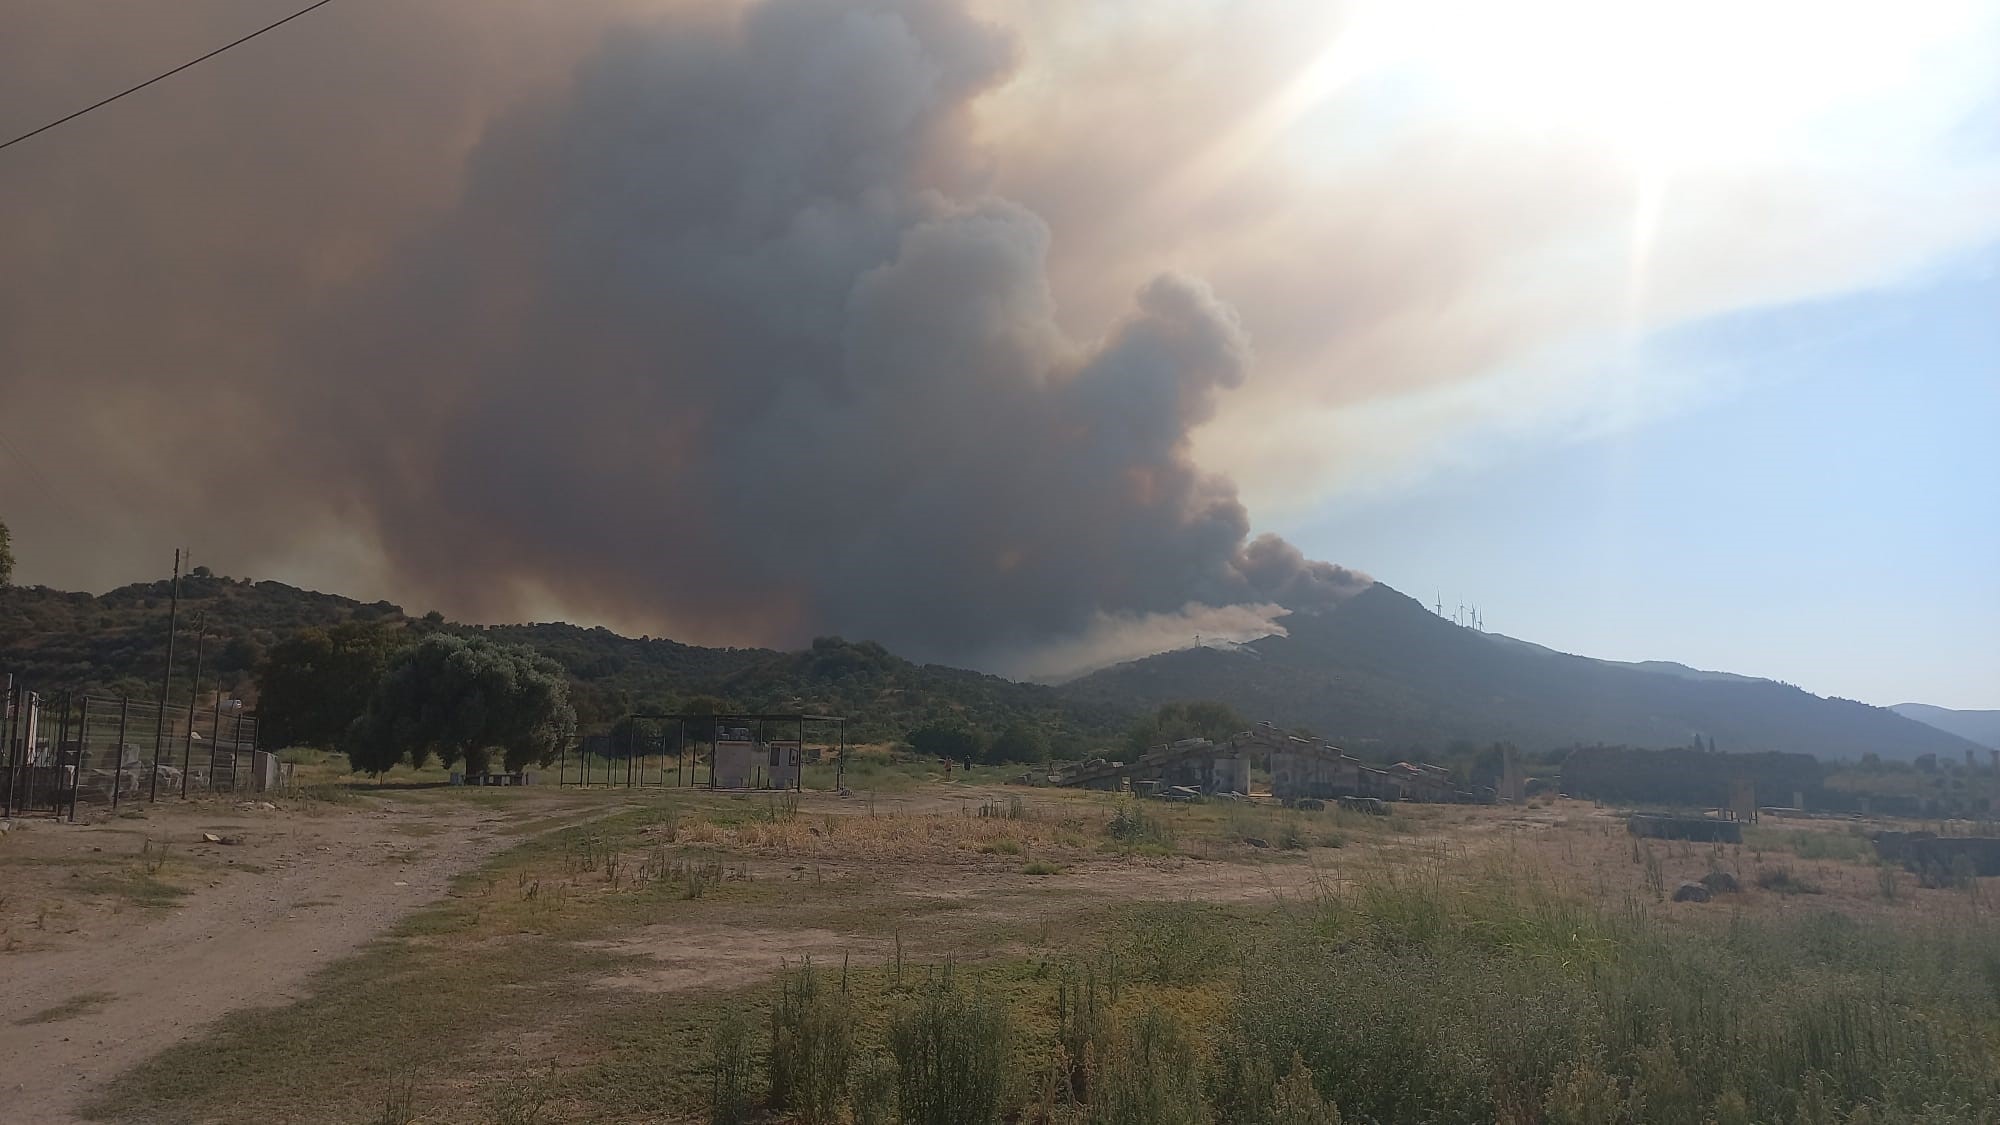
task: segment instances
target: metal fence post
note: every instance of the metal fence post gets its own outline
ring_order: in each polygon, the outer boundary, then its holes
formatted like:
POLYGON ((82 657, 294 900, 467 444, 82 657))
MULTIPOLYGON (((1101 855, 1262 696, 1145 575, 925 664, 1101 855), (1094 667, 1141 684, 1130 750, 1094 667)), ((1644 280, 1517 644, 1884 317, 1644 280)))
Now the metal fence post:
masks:
POLYGON ((90 698, 86 695, 82 701, 77 754, 73 778, 70 790, 70 805, 68 819, 71 824, 76 821, 76 808, 82 780, 85 756, 88 749, 88 722, 90 698))
POLYGON ((120 696, 120 712, 117 742, 114 752, 116 756, 111 806, 116 811, 122 786, 122 764, 125 745, 130 701, 128 696, 120 696))

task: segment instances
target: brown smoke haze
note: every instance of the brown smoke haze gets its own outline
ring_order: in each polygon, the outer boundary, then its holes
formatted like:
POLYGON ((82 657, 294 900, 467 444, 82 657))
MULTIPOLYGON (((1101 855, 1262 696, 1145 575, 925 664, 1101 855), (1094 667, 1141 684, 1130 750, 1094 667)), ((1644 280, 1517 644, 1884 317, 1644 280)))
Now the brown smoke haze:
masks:
MULTIPOLYGON (((1187 635, 1254 636, 1282 611, 1329 607, 1370 581, 1255 530, 1236 482, 1274 508, 1321 498, 1364 469, 1400 466, 1474 416, 1577 417, 1591 385, 1557 380, 1526 391, 1491 374, 1586 337, 1881 280, 1968 238, 1991 219, 1955 199, 1838 240, 1884 192, 1830 188, 1798 168, 1688 181, 1637 311, 1625 286, 1634 188, 1615 160, 1560 135, 1531 144, 1428 124, 1383 130, 1378 110, 1332 102, 1314 129, 1378 138, 1311 160, 1272 140, 1289 88, 1346 26, 1338 5, 971 5, 953 0, 769 0, 755 4, 352 0, 0 156, 0 403, 9 447, 0 454, 23 580, 92 588, 155 574, 163 551, 186 543, 209 565, 484 619, 562 616, 712 643, 795 644, 822 632, 878 639, 908 656, 1022 672, 1051 672, 1183 643, 1187 635), (1348 410, 1412 401, 1394 425, 1356 427, 1348 410), (1531 267, 1550 256, 1587 265, 1551 280, 1531 267)), ((259 1, 33 4, 0 49, 0 132, 11 134, 201 52, 288 9, 259 1)))

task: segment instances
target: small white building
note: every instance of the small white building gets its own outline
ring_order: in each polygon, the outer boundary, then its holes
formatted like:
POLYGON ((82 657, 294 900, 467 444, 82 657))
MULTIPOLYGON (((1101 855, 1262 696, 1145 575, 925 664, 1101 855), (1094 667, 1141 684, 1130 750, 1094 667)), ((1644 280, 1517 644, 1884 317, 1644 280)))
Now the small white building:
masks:
POLYGON ((762 741, 746 728, 724 728, 718 732, 713 747, 712 787, 735 788, 789 789, 797 787, 800 781, 801 747, 797 741, 762 741))

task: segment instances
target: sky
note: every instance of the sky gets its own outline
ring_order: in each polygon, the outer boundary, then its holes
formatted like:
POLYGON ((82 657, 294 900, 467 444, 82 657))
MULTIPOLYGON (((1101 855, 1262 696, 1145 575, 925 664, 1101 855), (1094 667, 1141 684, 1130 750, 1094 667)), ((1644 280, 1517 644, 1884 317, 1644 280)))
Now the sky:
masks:
MULTIPOLYGON (((2000 9, 1970 0, 1898 4, 1615 0, 1111 0, 1097 5, 987 0, 439 0, 419 7, 341 0, 253 43, 0 155, 0 515, 14 531, 18 581, 92 590, 159 575, 176 545, 212 567, 487 621, 563 618, 710 644, 797 644, 823 632, 878 639, 912 657, 1043 676, 1331 609, 1375 578, 1425 601, 1476 602, 1489 628, 1570 651, 1755 673, 1870 702, 2000 708, 2000 510, 2000 9)), ((289 12, 277 0, 31 3, 0 43, 0 135, 19 133, 289 12)))
POLYGON ((1713 399, 1639 427, 1498 454, 1486 468, 1442 473, 1420 488, 1333 501, 1288 532, 1309 553, 1346 543, 1350 561, 1450 616, 1465 602, 1478 606, 1486 628, 1569 651, 1622 660, 1662 659, 1784 680, 1813 691, 1885 705, 1912 700, 1973 709, 1993 708, 2000 656, 2000 315, 2000 254, 1988 251, 1924 281, 1894 290, 1728 317, 1678 332, 1647 350, 1652 364, 1701 366, 1720 387, 1713 399))

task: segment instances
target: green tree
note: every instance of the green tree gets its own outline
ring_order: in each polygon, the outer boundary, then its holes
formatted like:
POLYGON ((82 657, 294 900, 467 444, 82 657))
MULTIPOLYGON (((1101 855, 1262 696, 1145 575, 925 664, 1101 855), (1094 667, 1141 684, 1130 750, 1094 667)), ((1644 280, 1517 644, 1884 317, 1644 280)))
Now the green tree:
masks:
POLYGON ((329 629, 311 628, 299 630, 270 649, 257 671, 258 709, 267 745, 335 748, 366 707, 382 675, 408 638, 400 628, 379 624, 345 623, 329 629))
POLYGON ((1141 717, 1128 729, 1126 737, 1127 747, 1133 753, 1142 753, 1151 748, 1189 738, 1206 738, 1218 741, 1248 729, 1250 725, 1232 708, 1220 702, 1198 701, 1164 703, 1154 715, 1141 717))
POLYGON ((1006 728, 987 749, 986 760, 996 764, 1033 764, 1047 761, 1050 755, 1049 740, 1039 726, 1025 722, 1015 722, 1006 728))
POLYGON ((14 560, 11 549, 11 535, 5 523, 0 521, 0 586, 10 585, 14 566, 14 560))
MULTIPOLYGON (((730 709, 728 702, 721 698, 711 695, 696 695, 689 698, 680 707, 681 712, 689 716, 707 715, 712 716, 725 715, 730 709)), ((691 717, 685 720, 685 737, 691 745, 707 745, 715 735, 717 723, 711 720, 704 720, 691 717)))
POLYGON ((983 740, 977 732, 963 723, 953 720, 935 720, 910 730, 904 738, 916 753, 959 761, 968 761, 982 756, 983 740))
POLYGON ((509 770, 519 770, 532 763, 547 764, 575 737, 576 717, 569 700, 568 683, 559 666, 525 648, 435 633, 403 651, 380 680, 363 713, 347 734, 347 752, 354 769, 378 775, 404 761, 420 769, 435 756, 447 764, 462 759, 467 773, 486 773, 497 750, 509 770))

